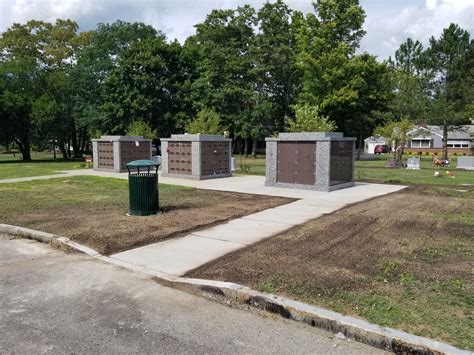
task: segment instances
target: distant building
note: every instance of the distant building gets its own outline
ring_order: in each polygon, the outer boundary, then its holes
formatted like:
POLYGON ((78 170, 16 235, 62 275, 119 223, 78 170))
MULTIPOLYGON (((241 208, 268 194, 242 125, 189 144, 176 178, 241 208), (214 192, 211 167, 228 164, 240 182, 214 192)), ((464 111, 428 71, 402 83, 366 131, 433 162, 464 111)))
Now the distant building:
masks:
MULTIPOLYGON (((443 130, 442 126, 428 125, 426 126, 418 126, 407 133, 407 142, 405 148, 405 152, 423 153, 427 152, 431 154, 441 154, 443 147, 443 130)), ((474 125, 462 125, 448 131, 448 137, 447 141, 448 151, 451 154, 455 153, 459 154, 474 155, 474 125)), ((391 144, 383 137, 369 137, 364 140, 364 153, 373 154, 376 145, 391 144)))
POLYGON ((387 145, 386 138, 380 136, 376 137, 372 136, 367 138, 364 141, 364 153, 370 154, 374 154, 374 150, 375 146, 380 145, 387 145))
MULTIPOLYGON (((442 126, 419 126, 407 133, 407 142, 405 150, 407 152, 418 152, 441 153, 443 148, 443 130, 442 126)), ((465 125, 463 126, 459 126, 448 131, 448 135, 447 144, 449 153, 468 154, 474 154, 474 125, 465 125)))

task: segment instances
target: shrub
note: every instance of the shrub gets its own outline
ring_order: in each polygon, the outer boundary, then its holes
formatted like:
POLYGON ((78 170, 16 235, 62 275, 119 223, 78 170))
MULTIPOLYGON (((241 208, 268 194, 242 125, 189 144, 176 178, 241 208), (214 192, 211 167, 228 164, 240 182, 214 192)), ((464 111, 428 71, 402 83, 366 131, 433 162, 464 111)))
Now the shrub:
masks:
POLYGON ((456 156, 458 155, 457 152, 454 152, 453 155, 456 156))
POLYGON ((203 109, 198 112, 196 117, 191 121, 187 123, 186 128, 187 132, 193 134, 201 133, 202 134, 223 134, 223 129, 221 125, 221 120, 220 115, 216 112, 212 110, 208 109, 203 109))
POLYGON ((151 126, 147 123, 141 120, 135 120, 130 123, 126 130, 126 134, 130 136, 142 136, 147 139, 156 139, 158 136, 157 130, 153 130, 151 126))
POLYGON ((302 105, 293 105, 292 107, 295 112, 295 120, 288 117, 285 118, 285 123, 287 127, 287 132, 331 132, 336 129, 336 125, 334 121, 329 120, 329 118, 325 116, 320 115, 320 110, 318 106, 313 106, 306 104, 302 105))

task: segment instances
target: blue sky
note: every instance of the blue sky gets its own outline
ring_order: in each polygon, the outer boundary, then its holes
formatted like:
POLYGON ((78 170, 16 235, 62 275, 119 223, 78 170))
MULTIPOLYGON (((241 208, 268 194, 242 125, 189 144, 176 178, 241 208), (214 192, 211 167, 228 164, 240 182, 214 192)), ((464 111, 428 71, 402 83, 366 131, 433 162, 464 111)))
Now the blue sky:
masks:
MULTIPOLYGON (((23 23, 30 19, 53 21, 57 18, 70 18, 78 22, 81 30, 93 29, 100 22, 112 22, 118 19, 129 21, 139 21, 151 25, 165 33, 169 39, 177 38, 181 43, 188 36, 194 33, 193 25, 203 21, 207 13, 216 8, 229 8, 248 3, 258 9, 265 0, 0 0, 0 31, 2 32, 15 22, 23 23)), ((452 22, 458 23, 474 36, 474 0, 359 0, 367 13, 365 27, 367 34, 361 44, 361 50, 377 55, 381 60, 389 57, 408 36, 426 43, 431 35, 439 36, 442 30, 452 22)), ((308 12, 312 11, 311 0, 285 0, 292 9, 308 12)))

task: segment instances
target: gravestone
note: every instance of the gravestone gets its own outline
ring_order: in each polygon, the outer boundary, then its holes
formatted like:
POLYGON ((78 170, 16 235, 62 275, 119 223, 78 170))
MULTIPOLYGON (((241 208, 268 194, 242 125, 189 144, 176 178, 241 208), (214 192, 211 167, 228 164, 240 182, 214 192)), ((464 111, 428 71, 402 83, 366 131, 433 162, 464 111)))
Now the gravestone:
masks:
POLYGON ((416 157, 412 157, 407 159, 407 165, 406 167, 407 169, 418 170, 420 169, 420 158, 416 157))
POLYGON ((388 168, 394 168, 396 167, 395 160, 393 159, 389 159, 388 161, 387 159, 386 166, 388 168))
POLYGON ((457 169, 474 170, 474 156, 461 156, 463 157, 458 157, 457 162, 457 169))

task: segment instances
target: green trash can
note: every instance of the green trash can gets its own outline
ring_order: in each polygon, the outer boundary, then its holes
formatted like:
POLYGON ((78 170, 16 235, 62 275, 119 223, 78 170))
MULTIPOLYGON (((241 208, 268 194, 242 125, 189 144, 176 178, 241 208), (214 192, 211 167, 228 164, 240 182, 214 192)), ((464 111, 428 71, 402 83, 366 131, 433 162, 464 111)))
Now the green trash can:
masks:
POLYGON ((140 216, 145 216, 159 213, 158 175, 158 170, 159 164, 151 160, 136 160, 127 164, 127 168, 129 173, 129 215, 140 216))

